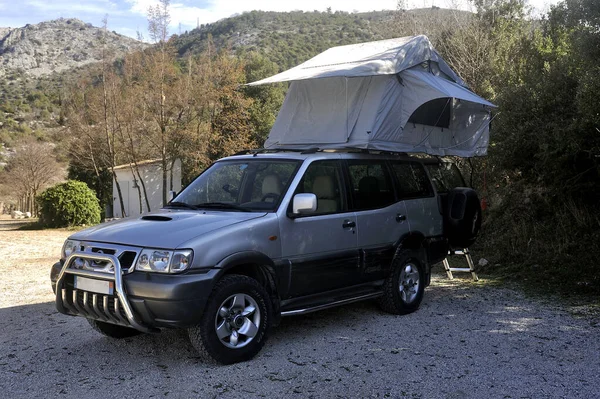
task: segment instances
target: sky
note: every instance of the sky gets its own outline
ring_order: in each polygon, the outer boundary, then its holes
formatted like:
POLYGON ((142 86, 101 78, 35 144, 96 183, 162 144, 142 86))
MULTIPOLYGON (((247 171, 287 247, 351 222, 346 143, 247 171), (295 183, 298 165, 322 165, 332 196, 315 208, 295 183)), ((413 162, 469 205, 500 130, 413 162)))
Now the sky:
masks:
MULTIPOLYGON (((58 18, 76 18, 100 27, 103 19, 107 15, 108 29, 135 38, 139 31, 147 41, 147 8, 155 4, 157 0, 0 0, 0 27, 18 27, 58 18)), ((312 10, 324 11, 329 7, 334 11, 361 12, 377 10, 396 9, 397 0, 266 0, 171 0, 170 12, 171 16, 170 32, 175 34, 196 28, 198 24, 206 24, 247 11, 257 10, 272 11, 312 10)), ((454 8, 457 4, 463 8, 467 0, 407 0, 407 8, 418 8, 436 6, 444 8, 454 8)), ((529 4, 535 9, 538 14, 548 9, 551 4, 555 4, 560 0, 529 0, 529 4)))

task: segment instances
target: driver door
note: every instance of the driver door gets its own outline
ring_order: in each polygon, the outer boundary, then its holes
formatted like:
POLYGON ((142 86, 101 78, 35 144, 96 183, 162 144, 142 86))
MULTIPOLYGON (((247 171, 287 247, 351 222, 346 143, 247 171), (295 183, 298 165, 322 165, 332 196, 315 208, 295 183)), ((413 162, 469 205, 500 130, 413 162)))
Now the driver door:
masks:
POLYGON ((314 193, 317 197, 317 209, 314 213, 293 218, 285 217, 280 219, 280 230, 282 237, 282 256, 291 262, 291 270, 290 297, 297 297, 319 293, 356 284, 360 278, 359 253, 357 248, 356 217, 354 213, 348 210, 347 198, 344 184, 342 164, 340 160, 313 161, 309 166, 294 193, 314 193))

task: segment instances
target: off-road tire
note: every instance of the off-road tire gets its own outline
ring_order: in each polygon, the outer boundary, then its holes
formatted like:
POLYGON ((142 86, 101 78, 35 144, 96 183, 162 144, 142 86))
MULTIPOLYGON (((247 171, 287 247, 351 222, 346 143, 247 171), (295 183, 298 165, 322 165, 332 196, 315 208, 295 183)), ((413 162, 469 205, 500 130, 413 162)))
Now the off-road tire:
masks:
POLYGON ((208 361, 215 361, 222 364, 231 364, 248 360, 254 357, 262 348, 266 342, 273 318, 273 308, 269 296, 264 287, 255 280, 249 277, 241 275, 225 275, 214 287, 205 308, 199 325, 188 329, 188 335, 191 343, 203 360, 208 361), (216 333, 215 322, 220 307, 227 298, 237 294, 243 294, 251 296, 258 306, 261 319, 258 331, 252 340, 246 346, 239 348, 229 348, 222 343, 216 333))
POLYGON ((100 321, 92 319, 87 319, 88 322, 93 329, 98 332, 105 336, 116 339, 121 339, 135 336, 141 334, 141 332, 132 328, 122 326, 100 321))
POLYGON ((378 302, 382 310, 388 313, 402 315, 412 313, 418 309, 422 300, 426 281, 425 276, 425 263, 420 255, 418 251, 408 250, 399 250, 394 257, 390 274, 386 279, 383 286, 383 296, 378 298, 378 302), (415 298, 409 302, 403 300, 400 289, 400 278, 402 271, 408 264, 416 268, 418 272, 418 287, 415 298))

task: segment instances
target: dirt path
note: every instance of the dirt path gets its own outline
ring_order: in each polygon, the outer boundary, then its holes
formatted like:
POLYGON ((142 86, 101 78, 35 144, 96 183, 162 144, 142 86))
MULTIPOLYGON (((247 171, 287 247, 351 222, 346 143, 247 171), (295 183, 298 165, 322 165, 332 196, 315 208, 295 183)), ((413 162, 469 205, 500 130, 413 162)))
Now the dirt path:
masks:
POLYGON ((83 318, 63 316, 55 311, 49 280, 49 267, 58 258, 63 240, 71 233, 67 231, 11 231, 0 228, 0 268, 3 273, 0 301, 0 391, 8 398, 68 397, 77 398, 169 397, 278 398, 388 397, 400 398, 600 398, 600 331, 597 318, 574 318, 561 307, 528 298, 516 290, 465 281, 449 281, 441 274, 435 277, 420 310, 408 316, 395 317, 381 313, 372 301, 299 317, 286 319, 274 330, 264 349, 253 361, 230 366, 217 366, 199 361, 182 332, 172 331, 115 341, 103 337, 91 330, 83 318))

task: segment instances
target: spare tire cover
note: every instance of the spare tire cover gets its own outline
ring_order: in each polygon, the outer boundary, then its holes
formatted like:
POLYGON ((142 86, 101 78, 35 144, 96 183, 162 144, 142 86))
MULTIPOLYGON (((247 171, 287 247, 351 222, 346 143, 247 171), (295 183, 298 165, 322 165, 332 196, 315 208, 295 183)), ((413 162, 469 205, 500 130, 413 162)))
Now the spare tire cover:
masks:
POLYGON ((470 188, 462 187, 457 187, 448 192, 446 211, 444 216, 445 234, 451 246, 459 248, 466 248, 472 245, 476 241, 481 225, 482 218, 480 202, 476 191, 470 188))

